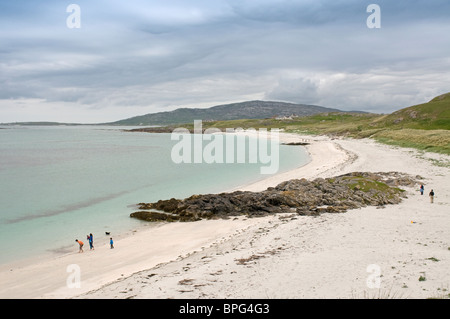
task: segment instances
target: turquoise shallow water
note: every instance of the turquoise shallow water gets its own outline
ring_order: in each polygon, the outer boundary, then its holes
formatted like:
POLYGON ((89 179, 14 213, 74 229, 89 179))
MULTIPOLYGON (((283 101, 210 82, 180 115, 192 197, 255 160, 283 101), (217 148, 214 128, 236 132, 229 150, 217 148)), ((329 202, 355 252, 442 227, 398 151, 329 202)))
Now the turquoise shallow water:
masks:
MULTIPOLYGON (((260 172, 261 164, 238 163, 216 164, 177 164, 172 161, 171 152, 177 141, 171 141, 171 134, 155 134, 122 132, 123 128, 86 126, 69 127, 60 126, 56 127, 10 127, 0 130, 0 239, 1 247, 0 264, 47 253, 60 254, 76 250, 75 238, 85 240, 87 234, 93 233, 95 241, 107 240, 105 232, 117 235, 142 226, 142 222, 130 218, 129 214, 136 210, 134 204, 172 198, 183 198, 194 194, 219 192, 265 178, 260 172)), ((279 145, 280 173, 306 164, 310 160, 304 148, 279 145)))

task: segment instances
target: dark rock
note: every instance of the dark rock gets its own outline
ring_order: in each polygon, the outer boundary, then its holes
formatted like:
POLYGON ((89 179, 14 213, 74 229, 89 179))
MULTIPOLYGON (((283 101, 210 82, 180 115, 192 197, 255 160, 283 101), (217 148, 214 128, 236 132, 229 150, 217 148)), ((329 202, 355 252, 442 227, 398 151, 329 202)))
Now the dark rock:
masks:
POLYGON ((405 195, 397 186, 410 186, 415 185, 416 181, 405 174, 394 172, 384 173, 354 172, 348 174, 326 179, 320 178, 310 181, 303 179, 295 179, 283 182, 276 186, 261 192, 238 191, 230 193, 195 195, 182 200, 178 199, 160 200, 154 203, 142 203, 138 204, 141 211, 131 214, 130 217, 151 221, 194 221, 202 219, 227 218, 234 216, 245 215, 251 217, 265 216, 269 214, 285 213, 294 210, 300 215, 315 216, 324 213, 341 213, 351 209, 360 208, 366 206, 380 206, 399 203, 405 195), (146 211, 151 209, 162 212, 146 211))
POLYGON ((141 220, 154 222, 161 221, 175 221, 180 220, 180 217, 175 215, 162 213, 151 211, 139 211, 130 214, 130 217, 136 218, 141 220))

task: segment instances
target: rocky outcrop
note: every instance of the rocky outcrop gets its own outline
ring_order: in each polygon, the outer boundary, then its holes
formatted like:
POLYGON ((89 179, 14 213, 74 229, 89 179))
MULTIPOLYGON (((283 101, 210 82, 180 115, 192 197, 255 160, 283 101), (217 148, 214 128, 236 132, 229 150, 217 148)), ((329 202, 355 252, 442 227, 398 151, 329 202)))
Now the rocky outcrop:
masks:
POLYGON ((399 203, 405 196, 403 191, 397 187, 402 186, 414 186, 417 182, 408 175, 394 172, 388 173, 378 173, 357 172, 326 179, 320 178, 310 181, 303 179, 295 179, 287 181, 261 192, 238 191, 230 193, 195 195, 185 199, 178 199, 160 200, 154 203, 142 203, 138 204, 140 210, 129 216, 148 221, 194 221, 203 219, 226 218, 233 216, 245 215, 251 217, 263 216, 271 214, 295 212, 300 215, 317 215, 323 213, 340 213, 352 209, 368 206, 381 206, 399 203))

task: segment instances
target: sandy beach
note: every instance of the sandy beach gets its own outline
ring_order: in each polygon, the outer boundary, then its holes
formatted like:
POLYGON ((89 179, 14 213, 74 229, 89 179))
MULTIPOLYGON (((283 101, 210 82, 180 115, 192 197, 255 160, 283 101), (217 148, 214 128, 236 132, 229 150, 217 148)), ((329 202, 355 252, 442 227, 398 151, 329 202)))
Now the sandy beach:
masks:
POLYGON ((381 208, 368 207, 337 214, 324 214, 315 217, 292 214, 277 215, 250 219, 242 217, 234 219, 151 225, 115 240, 115 248, 111 249, 106 241, 90 252, 87 244, 83 253, 79 253, 75 242, 73 253, 49 260, 0 266, 0 298, 251 298, 279 298, 288 299, 311 298, 450 298, 450 207, 449 156, 440 155, 382 145, 371 140, 333 139, 324 137, 281 134, 282 141, 288 143, 307 139, 310 144, 306 146, 312 161, 305 166, 238 188, 243 190, 260 191, 290 179, 328 177, 356 171, 384 172, 397 171, 421 177, 426 193, 421 197, 417 187, 405 188, 408 197, 402 203, 381 208), (436 194, 434 203, 430 203, 427 193, 433 188, 436 194), (79 275, 80 286, 73 285, 73 279, 79 275), (445 162, 446 167, 435 164, 445 162))

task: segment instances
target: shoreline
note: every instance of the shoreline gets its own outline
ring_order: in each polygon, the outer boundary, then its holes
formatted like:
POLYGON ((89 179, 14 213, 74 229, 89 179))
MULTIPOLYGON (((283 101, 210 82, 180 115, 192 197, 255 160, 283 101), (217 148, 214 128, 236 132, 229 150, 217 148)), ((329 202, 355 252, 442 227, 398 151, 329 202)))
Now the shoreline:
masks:
MULTIPOLYGON (((65 268, 71 264, 77 263, 77 249, 74 244, 73 252, 55 256, 51 253, 0 265, 0 283, 2 288, 0 291, 0 298, 70 298, 87 291, 86 289, 78 290, 64 289, 68 275, 65 268), (47 278, 48 283, 43 285, 38 278, 34 283, 29 281, 29 277, 33 275, 36 271, 43 272, 59 272, 59 277, 53 279, 47 278), (21 287, 14 282, 28 281, 28 284, 21 287), (59 292, 53 294, 52 290, 59 290, 67 290, 63 293, 59 292), (65 263, 66 267, 62 267, 65 263), (30 290, 33 292, 26 292, 30 290)), ((158 225, 152 224, 145 225, 143 221, 142 226, 138 227, 133 231, 126 232, 120 236, 115 236, 115 241, 122 246, 122 241, 126 241, 127 249, 134 249, 132 243, 127 241, 131 238, 136 238, 138 235, 142 237, 150 237, 154 229, 162 230, 162 236, 167 235, 170 231, 170 224, 163 223, 158 225)), ((223 192, 229 192, 233 190, 242 189, 249 190, 264 187, 268 183, 273 183, 277 180, 282 180, 284 175, 289 175, 318 160, 318 158, 313 159, 308 149, 310 147, 316 147, 309 144, 306 148, 311 161, 307 164, 286 172, 278 173, 270 177, 265 177, 255 182, 244 184, 240 186, 223 190, 223 192)), ((98 273, 99 280, 97 284, 102 285, 115 280, 119 279, 125 275, 131 275, 132 273, 140 270, 139 266, 123 267, 121 261, 112 260, 111 262, 116 262, 125 270, 121 273, 113 272, 108 277, 98 273)), ((297 136, 290 134, 280 133, 280 143, 289 142, 293 140, 297 140, 297 136)), ((210 238, 209 243, 213 243, 217 239, 215 230, 211 230, 209 234, 205 234, 206 237, 210 238)), ((90 252, 87 243, 84 244, 84 254, 93 254, 98 255, 99 249, 95 244, 95 252, 90 252)), ((242 225, 238 226, 236 222, 233 222, 232 229, 244 229, 249 223, 248 221, 242 225)), ((197 246, 179 252, 182 255, 201 248, 203 246, 197 246)), ((163 259, 157 262, 168 262, 172 261, 180 255, 173 255, 168 259, 163 259)), ((219 227, 228 227, 227 225, 223 225, 233 221, 217 221, 219 227)), ((157 265, 157 263, 149 263, 147 267, 152 267, 157 265)), ((95 285, 89 284, 89 289, 94 289, 95 285)), ((93 280, 90 273, 88 280, 93 280)), ((202 226, 198 225, 198 229, 201 230, 202 226)), ((101 272, 100 265, 97 272, 101 272)), ((229 232, 222 236, 228 236, 229 232)), ((253 222, 258 222, 259 218, 253 222)))
MULTIPOLYGON (((346 155, 346 161, 333 166, 321 165, 319 159, 313 157, 312 163, 304 168, 305 172, 320 178, 343 174, 354 171, 377 172, 402 172, 416 177, 424 182, 426 190, 439 189, 439 194, 432 205, 427 196, 421 196, 417 187, 401 187, 406 190, 407 196, 400 204, 350 210, 342 214, 323 214, 317 217, 289 214, 260 219, 258 223, 221 242, 214 243, 208 247, 179 260, 160 265, 80 296, 77 298, 131 298, 234 299, 271 299, 330 298, 359 299, 450 298, 450 237, 448 232, 450 199, 448 156, 379 144, 372 140, 331 139, 319 138, 325 144, 330 143, 346 155), (444 161, 447 167, 440 167, 432 164, 435 159, 444 161), (372 280, 378 274, 379 282, 372 280)), ((249 185, 248 188, 258 188, 264 185, 249 185)))
MULTIPOLYGON (((354 161, 357 156, 356 154, 345 150, 327 138, 320 136, 303 136, 290 133, 280 133, 280 143, 287 143, 295 142, 299 140, 308 140, 311 144, 302 146, 307 152, 310 160, 307 164, 285 172, 279 173, 256 182, 245 184, 231 190, 232 191, 236 190, 258 192, 277 185, 285 181, 295 178, 302 178, 309 179, 323 176, 327 172, 332 170, 336 171, 338 167, 349 164, 354 161)), ((293 147, 300 147, 298 146, 290 146, 293 147)))
MULTIPOLYGON (((124 298, 131 296, 137 298, 259 298, 276 297, 276 291, 294 294, 290 297, 278 296, 282 298, 342 298, 361 297, 361 289, 349 295, 344 282, 340 281, 340 289, 321 269, 311 270, 326 260, 331 261, 338 268, 345 267, 336 252, 321 246, 320 239, 331 244, 341 241, 342 233, 353 232, 349 225, 364 223, 365 232, 357 234, 364 240, 367 232, 376 236, 376 231, 390 219, 386 213, 402 213, 417 206, 414 190, 408 189, 408 197, 414 197, 400 204, 380 210, 371 207, 350 211, 344 214, 330 214, 316 219, 311 217, 270 216, 248 219, 218 220, 165 224, 151 230, 140 230, 115 242, 116 249, 111 250, 107 247, 96 247, 95 253, 86 251, 82 254, 73 253, 53 260, 10 270, 0 266, 1 298, 124 298), (327 281, 329 289, 312 289, 295 293, 294 287, 277 287, 277 280, 286 282, 285 267, 295 268, 310 266, 306 282, 311 286, 321 286, 321 282, 327 281), (223 274, 214 278, 222 278, 220 287, 211 282, 185 292, 178 291, 182 279, 200 280, 205 274, 205 258, 210 261, 208 270, 213 265, 224 267, 224 262, 231 266, 231 274, 223 274), (256 269, 269 286, 241 292, 230 282, 248 281, 256 269), (149 284, 146 288, 139 288, 138 278, 144 273, 171 273, 173 276, 158 277, 159 282, 157 286, 166 291, 158 293, 149 284), (81 270, 81 289, 68 289, 66 283, 69 273, 65 270, 69 264, 78 264, 81 270), (229 259, 235 257, 233 249, 248 257, 257 252, 263 253, 257 262, 259 267, 250 266, 245 268, 229 259), (294 236, 298 240, 300 228, 311 249, 296 246, 292 241, 294 236), (300 266, 296 256, 302 255, 319 264, 309 262, 300 266), (277 249, 276 255, 284 257, 284 264, 280 264, 270 255, 277 249), (265 270, 279 266, 278 277, 265 270), (270 243, 264 241, 261 230, 271 239, 270 243), (197 270, 197 274, 190 274, 194 270, 179 271, 184 267, 197 270), (362 211, 371 218, 366 221, 362 219, 362 211), (216 252, 217 259, 212 258, 211 251, 216 252), (273 243, 285 244, 274 248, 273 243), (183 278, 184 274, 194 278, 183 278), (124 289, 125 285, 134 289, 124 289)), ((418 173, 439 186, 433 218, 435 228, 450 220, 443 213, 448 207, 448 185, 445 181, 449 169, 434 167, 427 159, 418 159, 413 151, 381 145, 369 140, 333 140, 318 136, 306 136, 314 142, 305 147, 312 158, 309 163, 299 168, 236 188, 242 190, 259 191, 289 179, 323 177, 343 174, 352 171, 403 171, 410 173, 418 169, 418 173), (374 151, 380 152, 379 156, 373 156, 374 151)), ((449 276, 444 269, 449 269, 450 251, 445 247, 433 256, 441 261, 433 263, 442 273, 440 277, 442 288, 450 284, 449 276)), ((341 255, 353 260, 359 252, 354 240, 349 243, 341 243, 341 255)), ((424 217, 419 211, 412 214, 418 222, 405 224, 407 228, 426 224, 427 210, 424 217)), ((367 277, 366 268, 346 273, 346 277, 354 275, 367 277)), ((285 140, 306 138, 300 135, 282 133, 285 140)), ((440 238, 441 245, 450 247, 450 238, 440 238)), ((396 252, 396 247, 384 247, 380 250, 396 252)), ((421 289, 417 288, 411 296, 420 295, 421 289)), ((436 283, 427 279, 426 285, 436 283)), ((402 236, 405 230, 396 229, 402 236)), ((300 274, 293 273, 294 281, 300 274)), ((421 203, 421 208, 425 209, 428 205, 421 203)), ((364 265, 372 264, 368 258, 364 265)), ((442 230, 436 235, 443 236, 442 230)))
MULTIPOLYGON (((16 254, 16 251, 12 249, 7 250, 0 263, 0 267, 16 267, 25 264, 29 264, 39 262, 43 260, 52 259, 76 252, 76 244, 73 240, 69 238, 70 240, 61 241, 59 246, 53 242, 51 247, 47 246, 47 242, 36 245, 37 249, 28 251, 24 250, 20 251, 21 255, 16 254)), ((119 223, 124 225, 127 223, 126 219, 130 219, 129 214, 133 212, 133 209, 137 210, 138 204, 136 203, 146 197, 140 196, 131 201, 122 201, 124 205, 120 206, 122 202, 116 202, 115 207, 117 211, 122 212, 121 219, 126 218, 119 223), (129 207, 134 206, 134 208, 129 207)), ((131 235, 134 230, 147 227, 142 222, 135 220, 129 226, 113 228, 113 233, 115 238, 131 235)), ((239 176, 233 180, 231 178, 227 185, 221 185, 219 181, 213 191, 215 193, 227 191, 230 187, 234 187, 239 184, 239 176)), ((94 231, 97 243, 110 240, 99 229, 94 231)), ((248 178, 242 178, 244 180, 255 182, 265 178, 264 175, 259 174, 248 178)), ((292 164, 298 164, 297 156, 292 156, 291 167, 286 169, 292 169, 292 164)), ((204 187, 198 193, 211 192, 208 186, 204 187)), ((181 197, 176 194, 171 195, 169 190, 167 196, 181 197)), ((186 189, 187 195, 192 190, 186 189)), ((224 183, 227 183, 226 178, 224 178, 224 183)), ((78 236, 74 236, 74 240, 78 236)), ((296 152, 291 153, 296 155, 296 152)), ((79 235, 78 237, 83 237, 79 235)))

